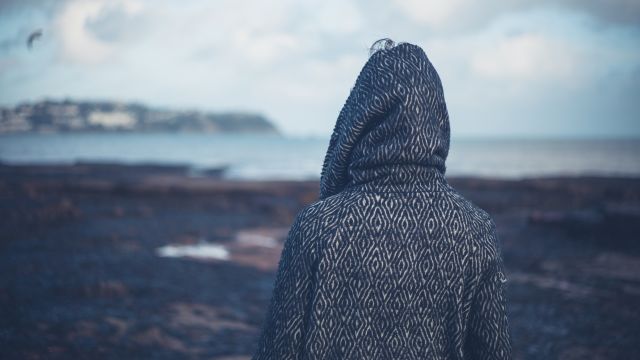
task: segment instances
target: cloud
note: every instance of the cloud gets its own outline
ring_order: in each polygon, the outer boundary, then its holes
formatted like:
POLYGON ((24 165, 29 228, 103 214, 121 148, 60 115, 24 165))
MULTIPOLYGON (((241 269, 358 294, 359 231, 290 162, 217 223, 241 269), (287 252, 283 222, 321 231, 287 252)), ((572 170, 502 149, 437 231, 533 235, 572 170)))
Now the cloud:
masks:
POLYGON ((486 25, 499 18, 510 13, 552 8, 563 9, 567 11, 587 14, 607 24, 614 25, 631 25, 636 26, 640 25, 640 2, 633 0, 611 0, 607 1, 593 0, 487 0, 483 1, 465 0, 395 0, 395 4, 408 18, 433 30, 442 31, 466 31, 486 25))
POLYGON ((102 2, 100 12, 95 16, 89 17, 86 21, 85 26, 98 40, 105 42, 114 42, 125 41, 129 37, 135 37, 135 30, 139 29, 144 26, 145 19, 144 14, 144 7, 142 3, 135 1, 110 1, 108 2, 102 2))
POLYGON ((640 135, 640 127, 637 123, 637 104, 630 98, 640 96, 639 88, 627 80, 640 72, 640 52, 634 44, 640 31, 627 27, 607 27, 595 26, 580 16, 569 16, 546 10, 506 16, 474 32, 451 34, 443 33, 427 36, 421 42, 442 77, 454 135, 506 136, 516 134, 523 136, 565 135, 570 134, 582 136, 614 135, 623 133, 640 135))
MULTIPOLYGON (((559 3, 571 9, 586 12, 610 24, 631 25, 637 26, 640 25, 640 2, 636 0, 609 0, 605 1, 597 0, 564 0, 559 3)), ((553 4, 551 0, 546 1, 553 4)))
POLYGON ((237 51, 242 53, 243 58, 247 59, 255 65, 268 65, 280 59, 285 55, 300 48, 301 45, 298 37, 288 33, 280 32, 275 32, 263 34, 248 32, 250 31, 241 31, 234 34, 232 41, 233 46, 237 51))
POLYGON ((496 15, 497 11, 490 11, 491 6, 478 6, 476 2, 465 0, 452 0, 448 1, 432 0, 396 0, 395 2, 408 18, 425 25, 433 29, 440 29, 463 28, 477 26, 479 22, 483 22, 488 18, 496 15))
POLYGON ((341 36, 353 34, 359 30, 364 26, 364 19, 360 8, 355 2, 345 1, 316 1, 314 5, 307 7, 307 10, 311 10, 309 14, 309 21, 305 21, 303 28, 307 33, 320 32, 326 34, 336 35, 341 36))
POLYGON ((0 8, 1 12, 6 13, 11 13, 26 10, 24 9, 30 10, 34 8, 38 8, 42 11, 50 12, 66 1, 48 0, 3 0, 0 4, 0 8))
POLYGON ((122 0, 117 1, 97 0, 78 0, 67 2, 56 18, 54 25, 54 33, 61 44, 62 56, 65 60, 82 64, 94 64, 106 61, 115 51, 113 42, 120 29, 110 24, 121 24, 122 19, 140 12, 143 8, 142 4, 136 1, 122 0))
POLYGON ((0 40, 0 52, 6 52, 20 46, 21 47, 25 46, 26 40, 29 34, 25 31, 19 31, 12 34, 7 34, 4 38, 0 40))
POLYGON ((328 134, 356 76, 367 59, 370 43, 385 36, 422 45, 440 73, 456 133, 482 134, 536 131, 569 131, 570 125, 581 129, 585 118, 592 122, 585 131, 600 131, 593 114, 611 114, 611 129, 629 129, 639 88, 628 81, 640 72, 640 52, 636 45, 640 30, 628 16, 638 10, 632 2, 613 0, 619 6, 609 9, 592 0, 577 1, 525 0, 471 2, 467 0, 436 1, 432 0, 310 0, 302 2, 295 0, 218 0, 214 2, 202 0, 69 0, 53 2, 43 0, 11 5, 11 14, 0 13, 0 103, 7 104, 46 97, 99 98, 142 101, 150 105, 219 111, 243 109, 262 112, 271 117, 283 131, 294 134, 328 134), (14 45, 23 35, 17 33, 35 25, 46 30, 40 47, 31 52, 14 45))
POLYGON ((574 71, 579 64, 581 60, 571 52, 569 45, 559 40, 554 40, 539 34, 525 33, 503 39, 495 43, 490 47, 481 50, 474 54, 470 60, 471 69, 479 76, 495 79, 506 79, 514 81, 537 81, 543 79, 551 79, 555 81, 561 81, 572 77, 574 71))

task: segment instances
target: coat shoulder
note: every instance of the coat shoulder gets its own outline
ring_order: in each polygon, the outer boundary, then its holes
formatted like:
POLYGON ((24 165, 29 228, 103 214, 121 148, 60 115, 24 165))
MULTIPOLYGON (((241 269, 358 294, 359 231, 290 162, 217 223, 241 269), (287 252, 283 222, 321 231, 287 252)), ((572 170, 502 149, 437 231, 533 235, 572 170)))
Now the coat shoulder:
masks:
POLYGON ((465 229, 467 237, 471 243, 479 249, 486 256, 492 258, 499 256, 499 245, 496 233, 496 225, 489 213, 471 201, 455 190, 453 190, 443 195, 449 197, 456 207, 465 218, 467 226, 465 229))
POLYGON ((318 200, 303 207, 297 214, 295 222, 303 226, 321 225, 338 219, 340 211, 344 203, 344 198, 341 193, 336 195, 331 196, 324 199, 318 200))

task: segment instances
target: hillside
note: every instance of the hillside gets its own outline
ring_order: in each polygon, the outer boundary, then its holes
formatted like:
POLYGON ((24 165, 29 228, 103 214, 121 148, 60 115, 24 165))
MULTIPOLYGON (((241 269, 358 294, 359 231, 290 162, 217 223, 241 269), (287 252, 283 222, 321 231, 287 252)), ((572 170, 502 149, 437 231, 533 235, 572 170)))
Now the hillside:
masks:
POLYGON ((182 111, 151 108, 137 103, 71 101, 73 100, 55 101, 47 100, 42 102, 21 104, 12 108, 0 108, 0 133, 31 132, 110 132, 114 131, 125 132, 189 132, 232 133, 239 132, 274 133, 278 132, 272 123, 262 115, 258 114, 239 112, 217 113, 206 113, 195 111, 182 111))

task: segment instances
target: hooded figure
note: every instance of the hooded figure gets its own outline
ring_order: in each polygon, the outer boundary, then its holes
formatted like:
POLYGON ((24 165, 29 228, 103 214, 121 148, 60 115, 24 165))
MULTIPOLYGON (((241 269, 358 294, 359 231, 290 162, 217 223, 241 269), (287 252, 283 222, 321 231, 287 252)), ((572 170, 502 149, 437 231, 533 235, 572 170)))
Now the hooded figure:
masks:
POLYGON ((397 46, 377 51, 367 61, 338 117, 323 165, 319 200, 301 210, 294 221, 284 245, 276 277, 273 293, 254 359, 511 359, 511 346, 505 306, 503 264, 493 221, 488 214, 465 199, 447 183, 444 174, 450 139, 450 126, 441 83, 438 74, 422 49, 412 44, 402 43, 397 46))

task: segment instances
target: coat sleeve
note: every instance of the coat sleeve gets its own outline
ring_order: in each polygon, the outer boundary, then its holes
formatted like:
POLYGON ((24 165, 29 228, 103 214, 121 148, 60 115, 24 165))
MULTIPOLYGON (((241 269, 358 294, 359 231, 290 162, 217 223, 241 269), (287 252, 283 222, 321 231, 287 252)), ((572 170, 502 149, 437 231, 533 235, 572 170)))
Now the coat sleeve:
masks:
MULTIPOLYGON (((499 247, 497 247, 494 257, 489 263, 481 276, 472 304, 466 344, 467 359, 512 359, 511 338, 507 317, 505 291, 506 279, 499 247)), ((491 235, 495 238, 495 232, 491 235)))
POLYGON ((253 356, 253 360, 283 360, 299 358, 302 351, 305 329, 313 282, 311 240, 303 211, 296 218, 285 240, 279 263, 272 295, 260 336, 257 349, 253 356))

